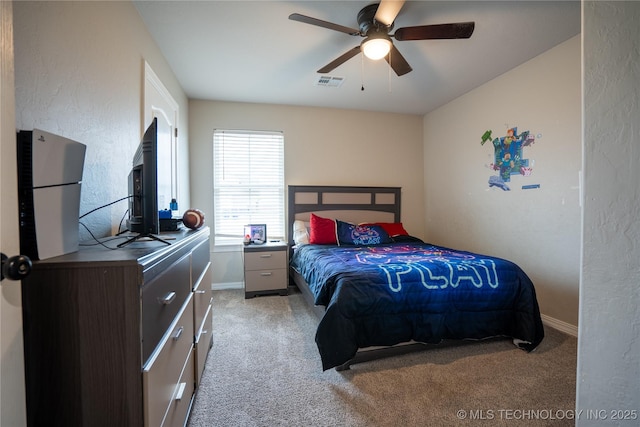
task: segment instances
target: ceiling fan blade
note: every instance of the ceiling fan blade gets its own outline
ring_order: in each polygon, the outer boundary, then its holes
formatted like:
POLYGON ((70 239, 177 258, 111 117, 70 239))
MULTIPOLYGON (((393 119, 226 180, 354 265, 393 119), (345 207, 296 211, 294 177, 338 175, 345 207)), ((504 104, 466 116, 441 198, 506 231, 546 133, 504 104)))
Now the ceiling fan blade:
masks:
POLYGON ((390 26, 394 21, 400 11, 402 7, 405 2, 404 0, 382 0, 377 9, 374 19, 378 22, 383 24, 386 26, 390 26))
POLYGON ((307 16, 296 13, 292 13, 294 14, 289 15, 289 19, 292 20, 321 27, 337 31, 356 36, 360 34, 359 30, 336 24, 307 16))
POLYGON ((440 24, 398 28, 393 36, 397 40, 401 41, 412 40, 443 39, 452 39, 469 38, 473 33, 475 26, 475 22, 461 22, 463 23, 440 24))
POLYGON ((405 59, 395 46, 392 46, 389 54, 385 58, 391 67, 398 76, 401 76, 408 73, 412 71, 412 68, 405 59))
POLYGON ((317 71, 319 73, 327 73, 331 71, 347 61, 359 53, 360 53, 360 46, 356 46, 322 68, 317 71))

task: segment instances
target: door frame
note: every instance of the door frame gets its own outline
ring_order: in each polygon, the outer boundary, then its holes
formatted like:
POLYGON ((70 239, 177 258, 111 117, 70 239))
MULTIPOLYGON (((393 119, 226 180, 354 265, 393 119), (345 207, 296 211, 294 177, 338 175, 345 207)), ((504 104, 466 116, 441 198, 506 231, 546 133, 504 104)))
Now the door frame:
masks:
POLYGON ((144 118, 142 131, 151 122, 153 118, 162 115, 171 127, 170 131, 171 137, 171 192, 172 197, 179 201, 178 170, 178 138, 179 106, 146 60, 144 63, 144 99, 143 116, 144 118))
MULTIPOLYGON (((0 150, 2 154, 0 160, 0 251, 8 256, 19 255, 18 199, 17 178, 14 61, 13 26, 13 5, 11 1, 0 1, 0 150)), ((21 285, 19 281, 5 279, 0 282, 0 425, 19 426, 26 426, 26 401, 25 395, 23 331, 21 285)))

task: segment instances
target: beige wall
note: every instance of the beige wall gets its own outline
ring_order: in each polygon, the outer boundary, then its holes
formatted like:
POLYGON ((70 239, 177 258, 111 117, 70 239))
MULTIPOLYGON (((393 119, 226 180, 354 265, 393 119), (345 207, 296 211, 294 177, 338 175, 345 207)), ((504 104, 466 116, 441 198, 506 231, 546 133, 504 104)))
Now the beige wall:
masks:
MULTIPOLYGON (((407 230, 419 237, 424 235, 424 201, 422 151, 422 116, 317 108, 223 102, 190 100, 191 194, 192 205, 203 210, 212 221, 212 134, 216 128, 284 131, 285 140, 285 184, 391 186, 402 187, 402 217, 407 230)), ((229 247, 216 247, 213 257, 214 285, 242 282, 241 246, 229 247)))
POLYGON ((580 245, 580 221, 579 172, 581 168, 581 58, 580 37, 577 36, 425 116, 424 129, 426 238, 433 243, 487 253, 512 260, 521 266, 535 284, 542 313, 569 325, 577 332, 578 312, 580 245), (493 137, 505 136, 507 127, 515 127, 521 132, 527 130, 538 137, 533 145, 524 149, 524 156, 535 162, 532 176, 514 176, 509 184, 511 192, 488 186, 488 178, 496 172, 489 169, 494 151, 490 140, 481 146, 481 137, 486 130, 493 130, 493 137), (541 184, 539 189, 522 190, 522 184, 541 184))
MULTIPOLYGON (((128 192, 127 180, 133 154, 147 123, 143 123, 144 60, 147 61, 179 105, 181 116, 180 120, 179 153, 180 194, 185 196, 184 205, 188 204, 188 107, 187 98, 169 66, 147 31, 136 9, 130 2, 14 2, 16 92, 16 126, 20 129, 40 129, 71 138, 87 145, 80 209, 82 213, 126 196, 128 192)), ((125 201, 89 215, 84 221, 96 236, 112 235, 128 207, 125 201)), ((81 240, 91 238, 81 226, 81 240)))

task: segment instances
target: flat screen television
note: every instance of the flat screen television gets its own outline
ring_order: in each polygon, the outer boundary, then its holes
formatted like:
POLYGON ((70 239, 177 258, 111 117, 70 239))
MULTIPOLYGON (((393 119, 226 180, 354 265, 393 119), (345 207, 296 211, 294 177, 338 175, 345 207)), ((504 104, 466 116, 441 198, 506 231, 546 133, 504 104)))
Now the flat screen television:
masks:
POLYGON ((152 122, 146 130, 133 157, 132 168, 128 178, 129 194, 129 217, 127 221, 127 227, 130 231, 138 234, 117 246, 121 247, 127 244, 143 238, 158 240, 170 245, 170 243, 156 236, 159 232, 158 183, 158 128, 157 117, 152 122))

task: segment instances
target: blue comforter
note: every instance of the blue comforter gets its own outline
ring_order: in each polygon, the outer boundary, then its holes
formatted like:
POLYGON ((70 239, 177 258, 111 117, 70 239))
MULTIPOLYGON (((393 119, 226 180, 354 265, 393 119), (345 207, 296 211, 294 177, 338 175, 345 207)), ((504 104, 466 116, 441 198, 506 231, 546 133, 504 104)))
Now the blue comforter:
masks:
POLYGON ((412 340, 425 343, 437 343, 444 339, 481 339, 500 336, 512 337, 515 344, 530 352, 542 341, 544 334, 534 287, 527 275, 515 264, 503 259, 421 243, 392 243, 373 246, 343 246, 307 245, 296 248, 291 260, 292 267, 298 271, 309 285, 317 305, 325 306, 325 313, 320 321, 315 338, 325 370, 344 364, 354 357, 358 349, 371 346, 388 346, 412 340))

